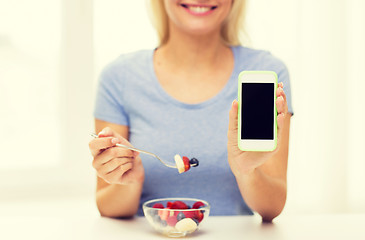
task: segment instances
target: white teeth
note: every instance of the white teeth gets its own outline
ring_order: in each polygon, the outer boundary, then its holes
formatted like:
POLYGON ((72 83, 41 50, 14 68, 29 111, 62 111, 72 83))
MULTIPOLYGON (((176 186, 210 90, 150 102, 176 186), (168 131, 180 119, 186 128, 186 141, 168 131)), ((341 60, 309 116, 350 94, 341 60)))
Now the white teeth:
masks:
POLYGON ((203 13, 207 12, 212 8, 208 7, 193 6, 189 6, 189 10, 190 10, 197 13, 203 13))

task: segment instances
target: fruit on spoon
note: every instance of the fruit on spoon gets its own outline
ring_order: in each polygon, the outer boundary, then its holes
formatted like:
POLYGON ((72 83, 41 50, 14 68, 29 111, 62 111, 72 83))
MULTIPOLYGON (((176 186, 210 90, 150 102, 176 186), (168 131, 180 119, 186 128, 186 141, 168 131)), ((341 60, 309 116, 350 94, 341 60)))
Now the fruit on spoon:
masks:
POLYGON ((192 158, 190 161, 188 157, 184 156, 182 157, 178 154, 177 153, 174 157, 175 163, 177 168, 179 172, 180 173, 181 173, 185 172, 189 170, 192 165, 192 167, 196 167, 199 165, 199 161, 195 158, 192 158))

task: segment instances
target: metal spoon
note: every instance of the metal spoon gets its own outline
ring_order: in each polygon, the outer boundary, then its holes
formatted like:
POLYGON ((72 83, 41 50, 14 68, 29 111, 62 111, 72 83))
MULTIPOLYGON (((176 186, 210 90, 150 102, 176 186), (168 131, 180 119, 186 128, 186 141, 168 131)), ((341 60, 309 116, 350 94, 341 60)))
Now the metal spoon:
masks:
MULTIPOLYGON (((121 144, 116 144, 116 146, 124 148, 138 152, 142 153, 147 154, 156 158, 164 165, 167 167, 171 168, 175 168, 176 170, 177 166, 175 165, 171 165, 162 160, 160 157, 153 153, 139 149, 125 145, 121 144)), ((95 138, 98 138, 98 135, 94 133, 91 133, 91 136, 95 138)))

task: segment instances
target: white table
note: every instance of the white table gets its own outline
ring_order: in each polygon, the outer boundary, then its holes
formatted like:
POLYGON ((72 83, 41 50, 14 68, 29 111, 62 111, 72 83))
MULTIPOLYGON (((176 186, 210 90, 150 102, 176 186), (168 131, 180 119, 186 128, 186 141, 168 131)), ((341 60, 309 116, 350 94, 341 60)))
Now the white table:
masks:
MULTIPOLYGON (((217 239, 221 240, 248 239, 252 240, 259 239, 283 240, 288 239, 294 240, 303 239, 311 240, 312 239, 365 239, 365 214, 357 215, 325 215, 281 216, 276 219, 273 224, 262 224, 259 216, 210 217, 204 222, 201 229, 185 239, 207 239, 212 240, 217 239)), ((96 239, 111 240, 115 239, 122 240, 169 239, 156 233, 143 217, 138 217, 127 220, 121 220, 105 218, 94 215, 82 216, 73 215, 69 216, 18 216, 0 216, 0 239, 4 240, 11 239, 20 239, 24 240, 35 239, 86 239, 91 240, 96 239)))

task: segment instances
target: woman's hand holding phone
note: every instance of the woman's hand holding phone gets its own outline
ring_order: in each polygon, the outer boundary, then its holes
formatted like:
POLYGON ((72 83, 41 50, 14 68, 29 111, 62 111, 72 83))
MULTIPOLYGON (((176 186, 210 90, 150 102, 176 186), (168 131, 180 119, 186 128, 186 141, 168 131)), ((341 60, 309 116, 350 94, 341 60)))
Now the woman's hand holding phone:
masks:
POLYGON ((90 141, 89 146, 91 152, 94 158, 92 165, 96 170, 99 177, 109 184, 118 184, 125 185, 135 183, 143 183, 144 179, 144 169, 140 158, 138 152, 136 152, 116 146, 117 143, 132 146, 128 141, 110 128, 108 127, 102 130, 98 135, 99 137, 90 141))
POLYGON ((288 109, 286 100, 286 96, 283 90, 283 83, 279 83, 276 92, 276 106, 278 114, 277 115, 277 146, 275 150, 262 152, 258 151, 243 151, 239 149, 238 144, 237 138, 238 134, 238 104, 237 100, 233 101, 231 109, 229 115, 229 126, 227 135, 228 139, 227 149, 228 151, 228 160, 232 171, 235 176, 240 176, 245 175, 250 173, 263 164, 269 159, 277 152, 280 147, 281 131, 284 125, 284 120, 285 116, 288 112, 288 109))

